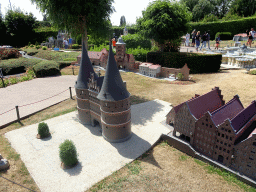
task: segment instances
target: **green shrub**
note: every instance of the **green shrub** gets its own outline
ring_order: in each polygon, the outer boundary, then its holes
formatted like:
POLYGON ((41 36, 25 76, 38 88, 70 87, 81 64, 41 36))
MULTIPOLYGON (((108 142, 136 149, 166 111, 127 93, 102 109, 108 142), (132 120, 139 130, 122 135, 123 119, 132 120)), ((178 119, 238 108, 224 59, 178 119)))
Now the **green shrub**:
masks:
POLYGON ((72 49, 79 49, 80 48, 79 44, 72 44, 72 49))
POLYGON ((27 75, 23 76, 21 76, 19 80, 21 82, 30 80, 29 76, 27 75))
POLYGON ((249 71, 249 74, 254 75, 256 75, 256 70, 251 70, 253 71, 249 71))
POLYGON ((39 123, 38 128, 38 133, 40 136, 40 138, 45 138, 49 136, 50 134, 48 125, 46 123, 42 122, 43 123, 39 123))
POLYGON ((129 54, 133 54, 134 57, 136 61, 146 62, 147 54, 149 51, 150 53, 150 49, 144 49, 139 47, 135 49, 131 49, 133 48, 127 50, 126 53, 129 54))
MULTIPOLYGON (((106 48, 109 52, 109 45, 103 44, 102 44, 98 46, 95 45, 90 47, 89 50, 90 51, 94 51, 99 52, 104 48, 106 48)), ((113 52, 115 53, 114 49, 113 52)))
POLYGON ((38 45, 37 44, 36 49, 40 49, 41 47, 42 46, 38 45))
POLYGON ((76 61, 78 59, 74 58, 64 58, 63 61, 76 61))
POLYGON ((42 46, 42 50, 47 50, 47 47, 46 46, 42 46))
POLYGON ((71 65, 72 61, 57 61, 58 65, 59 63, 59 68, 61 69, 71 65))
POLYGON ((137 34, 129 34, 127 35, 122 37, 123 41, 126 43, 126 47, 127 49, 129 48, 133 48, 135 49, 139 47, 147 49, 151 49, 151 41, 150 39, 146 39, 143 37, 137 34))
POLYGON ((32 48, 35 46, 32 44, 30 44, 29 47, 32 48))
POLYGON ((178 73, 177 77, 178 79, 179 80, 183 80, 184 76, 182 73, 178 73))
POLYGON ((186 62, 187 63, 189 70, 190 68, 190 73, 206 73, 217 72, 220 68, 221 63, 222 59, 222 55, 220 54, 201 54, 191 53, 171 52, 149 52, 147 55, 147 62, 153 63, 155 64, 159 64, 163 67, 174 68, 182 68, 186 62))
POLYGON ((48 76, 59 75, 60 73, 59 65, 58 63, 54 61, 49 61, 45 60, 33 66, 33 69, 36 75, 36 77, 43 77, 48 76))
POLYGON ((0 60, 15 58, 19 58, 20 54, 18 50, 19 49, 6 49, 2 51, 0 51, 0 60))
POLYGON ((217 36, 220 35, 220 39, 223 40, 232 40, 233 38, 233 36, 231 32, 218 32, 217 34, 216 32, 215 38, 219 37, 217 36))
POLYGON ((59 155, 61 162, 63 162, 65 166, 69 166, 70 167, 76 165, 78 161, 76 148, 74 144, 71 140, 65 140, 64 142, 60 144, 59 149, 59 155))
POLYGON ((9 79, 11 84, 16 84, 18 81, 16 77, 12 77, 9 79))
MULTIPOLYGON (((113 25, 112 29, 116 36, 119 37, 120 35, 124 35, 123 34, 124 27, 114 26, 113 25)), ((128 32, 128 34, 134 34, 138 32, 137 28, 134 26, 130 26, 132 27, 127 26, 128 32)))
POLYGON ((3 75, 10 75, 14 74, 23 73, 27 71, 25 70, 29 67, 31 67, 36 64, 42 61, 43 60, 35 59, 19 58, 17 59, 12 59, 4 60, 0 62, 0 68, 4 69, 3 70, 3 75))

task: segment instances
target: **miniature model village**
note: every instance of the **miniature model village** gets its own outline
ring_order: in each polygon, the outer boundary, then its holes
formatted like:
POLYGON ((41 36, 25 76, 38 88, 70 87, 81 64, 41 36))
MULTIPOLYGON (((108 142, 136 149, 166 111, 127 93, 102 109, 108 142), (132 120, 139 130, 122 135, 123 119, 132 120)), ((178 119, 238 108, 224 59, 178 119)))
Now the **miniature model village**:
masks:
MULTIPOLYGON (((196 95, 191 99, 172 108, 166 117, 166 123, 174 126, 173 136, 178 137, 190 143, 193 148, 200 153, 255 180, 256 178, 256 101, 254 101, 245 109, 237 94, 236 96, 225 104, 220 88, 216 87, 209 92, 203 95, 196 95)), ((102 129, 102 135, 108 142, 123 142, 127 140, 132 136, 131 123, 131 109, 130 94, 126 88, 126 82, 123 82, 117 67, 122 66, 131 69, 135 66, 133 56, 125 53, 125 44, 120 37, 116 46, 116 55, 115 57, 110 46, 109 52, 105 49, 100 53, 87 52, 83 43, 79 72, 75 87, 77 98, 77 106, 79 119, 82 124, 100 125, 102 129), (106 66, 106 71, 105 76, 98 76, 95 72, 92 64, 106 66)), ((154 69, 157 73, 153 74, 157 76, 163 71, 169 73, 168 69, 161 70, 159 65, 144 63, 141 70, 144 75, 148 69, 154 69)), ((9 166, 8 162, 0 156, 0 169, 2 164, 5 169, 9 166)), ((185 64, 184 70, 188 78, 189 70, 185 64)), ((149 74, 153 75, 152 70, 149 74)))
POLYGON ((179 136, 190 143, 194 148, 196 150, 204 155, 209 157, 216 161, 241 173, 254 179, 256 179, 256 113, 256 101, 253 101, 248 107, 244 108, 240 100, 238 95, 225 104, 225 102, 218 87, 216 87, 211 91, 201 96, 197 95, 191 99, 172 108, 172 110, 167 114, 166 123, 174 126, 173 136, 178 136, 177 133, 179 133, 179 136))
MULTIPOLYGON (((158 64, 148 63, 139 62, 135 61, 134 56, 131 54, 127 54, 126 51, 126 42, 125 44, 122 38, 123 37, 119 37, 117 42, 116 45, 116 55, 114 56, 117 66, 119 69, 123 69, 131 71, 136 71, 134 70, 139 69, 139 73, 150 77, 161 77, 168 78, 169 74, 173 74, 176 80, 176 76, 180 73, 184 74, 183 75, 183 79, 181 80, 189 80, 189 72, 190 70, 186 64, 181 68, 180 69, 174 68, 160 67, 162 66, 158 64)), ((98 52, 88 51, 88 56, 93 66, 99 66, 105 68, 106 68, 109 54, 108 52, 105 48, 100 52, 98 52)), ((81 64, 81 60, 82 52, 77 58, 77 62, 75 62, 72 64, 78 63, 76 64, 81 64)))

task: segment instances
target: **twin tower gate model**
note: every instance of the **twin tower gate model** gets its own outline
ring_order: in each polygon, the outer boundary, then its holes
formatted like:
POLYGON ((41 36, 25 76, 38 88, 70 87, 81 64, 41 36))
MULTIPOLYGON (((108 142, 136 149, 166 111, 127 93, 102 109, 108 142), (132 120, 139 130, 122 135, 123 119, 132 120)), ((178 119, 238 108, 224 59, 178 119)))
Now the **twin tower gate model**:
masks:
POLYGON ((110 46, 108 59, 105 76, 99 77, 95 72, 93 68, 86 49, 83 43, 82 51, 82 55, 78 77, 75 86, 76 93, 77 97, 77 101, 78 115, 79 119, 82 124, 90 124, 94 126, 98 124, 102 127, 102 135, 107 141, 112 142, 122 142, 128 140, 131 136, 131 111, 130 94, 126 88, 126 82, 123 82, 120 74, 112 51, 112 47, 110 46))

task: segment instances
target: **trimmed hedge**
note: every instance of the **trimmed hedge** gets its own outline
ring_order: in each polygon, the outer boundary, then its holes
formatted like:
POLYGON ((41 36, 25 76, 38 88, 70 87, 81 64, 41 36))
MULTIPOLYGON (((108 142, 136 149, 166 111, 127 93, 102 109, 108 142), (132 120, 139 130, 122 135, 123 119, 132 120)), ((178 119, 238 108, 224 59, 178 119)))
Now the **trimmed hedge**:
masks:
POLYGON ((233 36, 231 32, 218 32, 217 34, 216 32, 215 39, 219 36, 217 35, 220 35, 220 39, 223 40, 232 40, 233 38, 233 36))
POLYGON ((33 66, 33 69, 36 75, 36 77, 41 77, 50 76, 59 75, 60 73, 59 64, 57 62, 53 61, 50 61, 44 60, 39 63, 33 66))
MULTIPOLYGON (((118 36, 123 35, 123 33, 124 27, 114 26, 113 25, 112 29, 117 37, 120 37, 118 36)), ((128 34, 134 34, 138 32, 139 31, 135 28, 137 27, 127 27, 128 31, 128 34)))
MULTIPOLYGON (((256 24, 256 17, 254 16, 255 17, 250 17, 244 18, 237 20, 230 21, 226 21, 210 22, 206 23, 200 22, 190 23, 192 29, 196 29, 197 31, 201 31, 201 35, 204 31, 206 31, 210 30, 211 38, 211 40, 214 40, 215 34, 218 32, 224 31, 227 32, 231 32, 233 37, 236 34, 241 33, 245 33, 246 30, 251 28, 251 26, 255 26, 256 24)), ((191 31, 188 32, 191 33, 191 31)))
POLYGON ((126 53, 129 54, 133 54, 134 57, 136 61, 146 62, 147 58, 147 55, 150 50, 151 49, 147 49, 139 48, 139 47, 135 49, 130 48, 132 49, 127 49, 126 53))
POLYGON ((190 73, 206 73, 217 72, 220 68, 222 58, 222 54, 212 54, 214 55, 206 54, 208 55, 202 54, 190 53, 170 52, 149 52, 147 55, 147 62, 153 63, 155 64, 159 64, 163 67, 174 68, 182 68, 186 62, 190 69, 190 73))
POLYGON ((122 37, 123 41, 126 43, 126 47, 127 49, 129 48, 133 48, 135 49, 139 47, 140 46, 142 48, 151 49, 151 41, 150 39, 146 39, 143 37, 137 34, 129 34, 127 35, 122 37))
POLYGON ((3 74, 4 76, 9 75, 17 74, 21 73, 25 73, 27 68, 35 65, 40 62, 42 61, 38 59, 37 59, 17 58, 19 59, 10 59, 1 61, 0 66, 3 70, 3 74))
POLYGON ((13 58, 19 58, 20 54, 18 50, 19 49, 10 48, 12 49, 7 48, 3 50, 0 50, 0 60, 8 59, 13 58))

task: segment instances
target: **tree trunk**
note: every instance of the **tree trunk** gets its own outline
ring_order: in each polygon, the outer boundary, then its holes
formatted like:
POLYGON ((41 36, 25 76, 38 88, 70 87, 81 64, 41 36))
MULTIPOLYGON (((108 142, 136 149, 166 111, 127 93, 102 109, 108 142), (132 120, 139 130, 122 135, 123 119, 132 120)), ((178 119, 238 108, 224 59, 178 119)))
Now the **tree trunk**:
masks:
POLYGON ((82 33, 82 40, 85 45, 85 46, 88 51, 88 43, 87 34, 87 30, 86 28, 83 35, 82 33))

